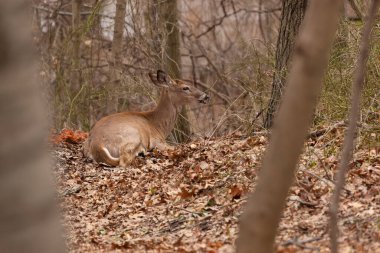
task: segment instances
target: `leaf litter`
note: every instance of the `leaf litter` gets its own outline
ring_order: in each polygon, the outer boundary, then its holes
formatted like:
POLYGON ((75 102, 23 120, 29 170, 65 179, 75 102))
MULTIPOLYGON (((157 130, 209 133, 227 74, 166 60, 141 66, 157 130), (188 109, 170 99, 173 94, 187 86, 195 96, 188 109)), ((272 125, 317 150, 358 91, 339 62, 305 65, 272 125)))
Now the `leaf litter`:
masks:
MULTIPOLYGON (((248 195, 254 189, 267 139, 265 134, 247 137, 237 133, 226 137, 198 140, 188 144, 177 146, 175 150, 162 152, 155 150, 144 157, 137 157, 133 165, 127 168, 115 168, 103 166, 90 161, 83 156, 80 142, 85 138, 86 134, 65 131, 64 138, 55 137, 53 152, 56 161, 54 169, 66 235, 70 252, 234 252, 234 244, 238 234, 238 222, 248 195)), ((309 139, 300 162, 294 185, 291 189, 276 241, 276 250, 283 253, 296 252, 329 252, 328 225, 329 204, 333 187, 333 179, 338 162, 337 158, 342 140, 342 131, 332 131, 317 139, 309 139)), ((340 240, 341 252, 380 252, 380 154, 376 146, 358 145, 351 164, 344 193, 341 200, 340 217, 340 240)))

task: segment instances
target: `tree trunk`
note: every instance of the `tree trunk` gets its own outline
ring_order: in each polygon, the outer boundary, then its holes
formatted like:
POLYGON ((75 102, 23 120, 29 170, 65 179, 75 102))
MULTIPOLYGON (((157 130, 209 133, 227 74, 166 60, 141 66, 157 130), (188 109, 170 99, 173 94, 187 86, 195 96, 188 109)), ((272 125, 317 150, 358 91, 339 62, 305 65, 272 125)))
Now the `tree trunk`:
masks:
POLYGON ((150 34, 151 46, 153 53, 152 58, 154 61, 154 63, 157 67, 157 69, 162 69, 163 67, 162 47, 161 49, 162 42, 162 31, 164 30, 162 26, 160 26, 160 13, 163 9, 161 11, 160 7, 160 3, 156 0, 150 0, 152 1, 148 1, 148 13, 147 22, 149 23, 150 27, 149 26, 150 34))
POLYGON ((28 1, 20 0, 0 1, 0 116, 1 122, 0 141, 0 252, 16 253, 21 252, 39 252, 43 253, 54 252, 64 252, 63 240, 59 237, 58 224, 55 215, 53 196, 54 189, 51 188, 51 171, 48 165, 44 142, 48 134, 46 122, 47 118, 45 108, 41 101, 41 86, 36 77, 38 71, 36 67, 32 45, 34 44, 31 37, 30 10, 28 1))
POLYGON ((80 64, 80 31, 79 31, 81 23, 80 9, 81 5, 81 0, 72 0, 72 14, 73 12, 72 18, 73 40, 72 39, 73 53, 73 57, 72 62, 73 64, 72 69, 73 73, 71 83, 72 92, 77 93, 80 87, 80 75, 79 77, 80 70, 79 72, 80 64))
MULTIPOLYGON (((162 18, 161 22, 165 22, 165 28, 167 35, 167 42, 165 50, 164 62, 166 67, 167 72, 174 78, 179 79, 181 78, 181 65, 180 42, 180 34, 178 24, 178 11, 177 0, 167 0, 163 3, 162 10, 162 18)), ((186 107, 184 106, 181 111, 180 115, 177 120, 175 129, 173 134, 175 138, 178 142, 184 142, 189 139, 190 133, 190 129, 188 120, 186 107)))
POLYGON ((295 170, 303 147, 321 89, 324 73, 327 67, 329 55, 338 25, 340 14, 343 10, 343 0, 317 0, 311 2, 305 17, 304 23, 294 50, 294 59, 287 82, 287 86, 283 102, 275 119, 270 142, 265 155, 255 191, 249 200, 240 221, 240 233, 237 243, 237 253, 243 253, 249 252, 262 253, 274 252, 273 246, 279 222, 284 209, 289 189, 294 179, 295 170))
MULTIPOLYGON (((112 52, 113 62, 111 65, 111 71, 110 75, 111 79, 109 90, 114 90, 114 86, 118 84, 120 81, 122 69, 122 60, 123 38, 124 28, 126 12, 126 0, 116 0, 116 11, 114 21, 114 26, 112 46, 112 52)), ((117 95, 110 94, 112 95, 107 97, 107 106, 106 110, 108 114, 118 111, 118 100, 117 95)))
MULTIPOLYGON (((80 90, 81 86, 80 63, 80 39, 81 33, 80 29, 81 25, 81 15, 80 13, 82 0, 72 0, 72 28, 73 32, 72 43, 72 51, 73 49, 72 58, 72 64, 70 86, 70 90, 71 100, 73 100, 77 95, 80 90)), ((70 112, 69 119, 69 125, 73 125, 79 127, 80 123, 78 117, 78 112, 74 109, 76 111, 70 112)))
POLYGON ((284 0, 282 4, 282 13, 279 34, 277 41, 275 70, 273 79, 271 96, 264 121, 264 127, 268 128, 272 127, 274 115, 278 108, 283 91, 289 60, 292 53, 295 37, 297 36, 300 25, 303 19, 307 4, 307 0, 284 0))

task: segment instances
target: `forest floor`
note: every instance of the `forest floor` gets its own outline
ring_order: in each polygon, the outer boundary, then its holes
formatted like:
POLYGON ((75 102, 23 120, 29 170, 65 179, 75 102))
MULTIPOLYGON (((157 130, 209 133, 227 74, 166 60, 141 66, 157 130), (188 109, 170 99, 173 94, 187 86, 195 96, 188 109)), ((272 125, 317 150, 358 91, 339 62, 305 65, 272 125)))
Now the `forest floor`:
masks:
MULTIPOLYGON (((185 145, 176 146, 176 150, 162 153, 155 150, 144 158, 139 156, 130 168, 111 168, 88 161, 82 154, 81 145, 64 142, 55 145, 53 153, 56 162, 54 171, 58 181, 58 190, 70 252, 234 252, 234 243, 238 234, 238 221, 249 192, 254 189, 263 152, 267 143, 267 138, 265 134, 249 137, 236 134, 227 137, 198 140, 185 145)), ((329 204, 333 187, 333 178, 337 165, 337 157, 340 152, 344 129, 340 127, 332 127, 320 136, 308 140, 299 167, 294 185, 291 189, 276 241, 277 252, 329 252, 328 223, 329 204)), ((340 245, 342 253, 357 252, 380 252, 380 152, 378 143, 369 143, 357 146, 347 179, 344 193, 341 200, 340 221, 340 245)))

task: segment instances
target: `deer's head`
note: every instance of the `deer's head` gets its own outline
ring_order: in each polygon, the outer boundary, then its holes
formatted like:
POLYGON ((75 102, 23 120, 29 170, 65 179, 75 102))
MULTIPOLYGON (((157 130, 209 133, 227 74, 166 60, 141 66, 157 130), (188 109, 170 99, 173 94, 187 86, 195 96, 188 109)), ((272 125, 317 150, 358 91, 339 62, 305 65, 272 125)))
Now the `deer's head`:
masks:
POLYGON ((209 100, 209 96, 207 94, 196 88, 192 85, 181 80, 175 80, 171 78, 162 70, 158 70, 156 75, 149 73, 150 78, 153 83, 157 86, 162 88, 168 92, 171 99, 174 103, 179 104, 184 104, 189 103, 193 101, 197 101, 205 104, 209 100))

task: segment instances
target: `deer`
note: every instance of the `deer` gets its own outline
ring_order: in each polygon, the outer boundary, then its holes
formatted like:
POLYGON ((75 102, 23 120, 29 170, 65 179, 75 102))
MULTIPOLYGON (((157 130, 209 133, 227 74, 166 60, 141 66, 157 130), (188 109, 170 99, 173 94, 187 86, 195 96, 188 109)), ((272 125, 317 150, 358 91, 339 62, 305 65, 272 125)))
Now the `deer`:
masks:
POLYGON ((187 82, 170 78, 164 71, 158 70, 156 74, 149 72, 150 79, 154 85, 160 88, 160 95, 158 104, 153 110, 142 112, 122 112, 109 115, 102 118, 94 125, 89 134, 88 138, 84 144, 84 153, 89 159, 94 160, 98 163, 105 164, 109 166, 117 166, 126 167, 130 165, 138 154, 146 152, 155 148, 163 151, 175 148, 166 142, 166 139, 173 129, 178 115, 184 105, 196 100, 200 103, 206 104, 209 99, 208 95, 187 82))

